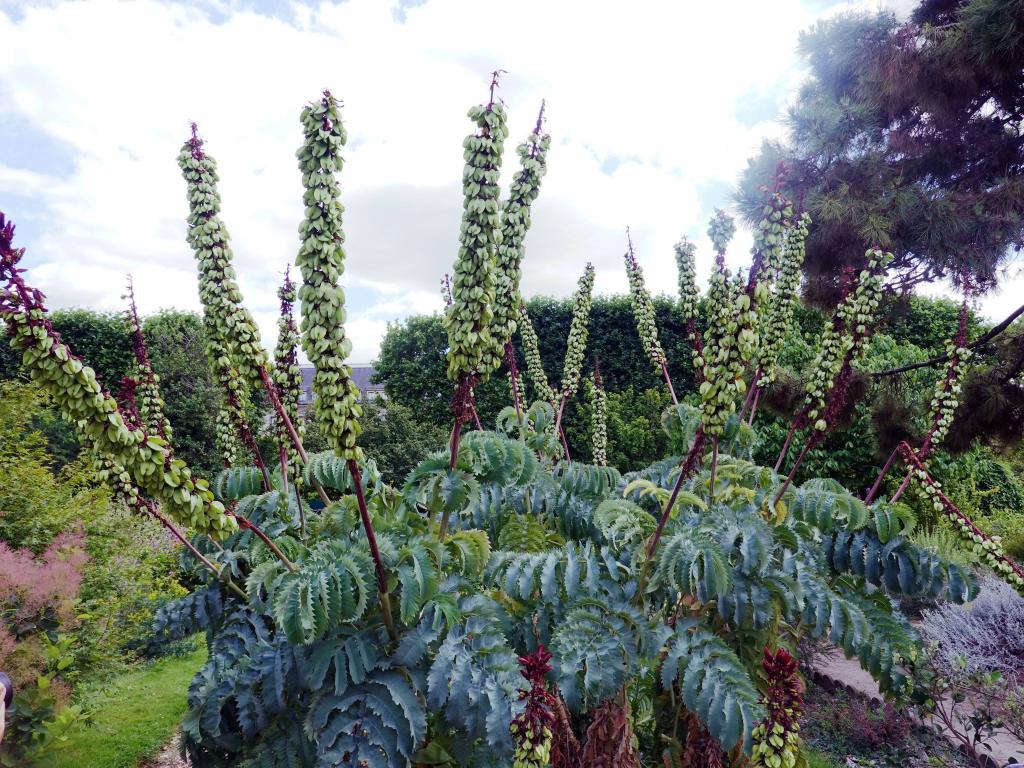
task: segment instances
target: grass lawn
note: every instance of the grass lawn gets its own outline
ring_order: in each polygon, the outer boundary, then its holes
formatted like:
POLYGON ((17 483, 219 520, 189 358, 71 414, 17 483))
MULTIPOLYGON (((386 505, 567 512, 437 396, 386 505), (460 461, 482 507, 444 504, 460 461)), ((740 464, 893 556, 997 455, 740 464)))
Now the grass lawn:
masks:
POLYGON ((103 684, 102 691, 90 697, 91 721, 74 726, 68 734, 68 740, 35 764, 39 768, 134 768, 140 761, 157 753, 172 737, 185 710, 188 685, 198 668, 204 663, 206 656, 205 643, 200 648, 187 656, 165 658, 119 675, 103 684))
POLYGON ((815 751, 808 750, 806 754, 809 768, 840 768, 839 764, 829 756, 815 751))

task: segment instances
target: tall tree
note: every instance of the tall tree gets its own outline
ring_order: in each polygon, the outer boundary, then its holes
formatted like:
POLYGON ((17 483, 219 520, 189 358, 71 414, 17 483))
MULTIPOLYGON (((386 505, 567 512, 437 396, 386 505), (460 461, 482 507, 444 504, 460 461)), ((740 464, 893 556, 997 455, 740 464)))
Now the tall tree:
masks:
POLYGON ((861 268, 866 247, 876 246, 895 253, 896 284, 905 287, 943 276, 958 282, 966 275, 982 290, 995 284, 999 268, 1024 242, 1024 8, 1019 0, 923 0, 909 20, 901 23, 890 13, 844 15, 819 23, 801 36, 800 47, 811 73, 789 115, 789 143, 766 143, 745 172, 739 197, 746 218, 756 223, 764 202, 761 187, 770 182, 781 159, 787 168, 783 192, 810 211, 815 223, 806 246, 807 295, 832 304, 843 267, 861 268))

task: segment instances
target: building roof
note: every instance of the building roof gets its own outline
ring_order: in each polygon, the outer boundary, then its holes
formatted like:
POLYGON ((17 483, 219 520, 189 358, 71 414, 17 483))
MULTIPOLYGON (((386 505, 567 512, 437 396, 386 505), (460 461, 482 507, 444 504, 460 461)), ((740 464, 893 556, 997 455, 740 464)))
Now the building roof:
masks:
MULTIPOLYGON (((384 393, 384 384, 373 383, 372 378, 376 372, 373 365, 352 365, 352 379, 364 399, 367 394, 379 395, 384 393)), ((300 398, 300 403, 305 404, 312 402, 312 385, 315 369, 312 365, 307 364, 300 366, 302 378, 302 392, 300 398)))

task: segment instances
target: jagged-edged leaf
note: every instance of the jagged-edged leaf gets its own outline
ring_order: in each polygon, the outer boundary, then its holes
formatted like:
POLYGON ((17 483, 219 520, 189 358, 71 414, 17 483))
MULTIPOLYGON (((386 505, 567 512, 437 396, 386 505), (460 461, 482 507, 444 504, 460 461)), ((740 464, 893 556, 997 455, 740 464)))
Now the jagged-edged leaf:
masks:
POLYGON ((212 484, 212 488, 217 498, 223 501, 236 500, 247 496, 260 494, 267 490, 264 486, 263 476, 261 470, 254 466, 226 468, 219 473, 212 484))
POLYGON ((375 669, 361 684, 352 686, 344 694, 326 693, 317 697, 310 708, 306 723, 306 731, 316 736, 319 767, 346 764, 392 768, 407 765, 426 734, 426 713, 421 701, 407 678, 397 671, 375 669))
POLYGON ((371 590, 373 567, 367 553, 360 549, 337 543, 327 543, 314 550, 298 570, 284 575, 277 584, 272 607, 275 620, 293 643, 309 643, 321 638, 330 630, 343 622, 356 622, 365 611, 371 590))
POLYGON ((493 749, 505 755, 510 755, 512 744, 509 730, 513 713, 513 703, 521 680, 517 658, 509 646, 499 624, 485 617, 471 616, 464 624, 451 629, 438 649, 427 677, 427 702, 432 712, 443 712, 446 720, 455 727, 461 737, 471 742, 477 739, 486 739, 493 749))
POLYGON ((661 680, 664 688, 671 689, 674 682, 678 684, 686 707, 700 718, 723 749, 729 750, 742 741, 745 752, 750 753, 753 728, 764 718, 764 710, 760 703, 760 695, 753 681, 734 651, 718 636, 692 619, 678 622, 674 637, 669 640, 661 671, 661 680))
POLYGON ((611 605, 597 599, 586 598, 576 602, 561 621, 551 640, 554 670, 559 689, 568 706, 574 711, 581 711, 613 695, 635 671, 641 654, 656 652, 651 646, 653 634, 646 618, 636 609, 626 603, 611 605))
POLYGON ((503 550, 525 552, 541 552, 551 548, 560 546, 565 543, 556 532, 549 530, 539 519, 522 515, 514 515, 507 520, 499 533, 498 540, 499 547, 503 550))

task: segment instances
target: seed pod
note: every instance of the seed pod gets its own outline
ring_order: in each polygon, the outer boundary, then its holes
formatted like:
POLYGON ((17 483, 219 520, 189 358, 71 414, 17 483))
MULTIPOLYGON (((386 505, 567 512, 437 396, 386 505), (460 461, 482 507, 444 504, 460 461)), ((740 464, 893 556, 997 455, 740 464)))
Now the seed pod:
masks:
POLYGON ((566 401, 572 398, 578 389, 589 333, 588 327, 592 301, 591 296, 595 275, 594 265, 588 263, 578 283, 578 288, 572 298, 573 308, 561 383, 561 399, 566 401))
POLYGON ((14 229, 0 214, 0 280, 7 282, 7 289, 0 292, 0 312, 5 318, 13 347, 21 352, 23 366, 36 384, 49 394, 65 419, 76 427, 82 442, 111 468, 122 467, 143 493, 160 502, 166 513, 180 524, 217 538, 222 538, 238 529, 235 520, 227 515, 222 504, 216 500, 205 481, 193 478, 187 463, 171 456, 170 448, 162 438, 148 435, 141 425, 129 426, 119 405, 98 383, 95 372, 74 355, 53 330, 42 302, 42 294, 26 286, 17 265, 24 251, 12 247, 14 229))
POLYGON ((644 349, 656 372, 660 374, 667 359, 658 337, 655 308, 644 281, 642 269, 637 263, 631 239, 628 250, 624 256, 625 265, 630 287, 631 301, 636 327, 644 349))
POLYGON ((337 100, 326 90, 320 100, 304 108, 301 115, 305 141, 297 153, 304 188, 305 217, 299 229, 301 245, 295 262, 302 272, 303 283, 298 292, 302 313, 301 329, 303 350, 316 369, 313 381, 313 413, 339 458, 359 460, 363 455, 356 442, 361 430, 358 419, 362 412, 358 403, 359 392, 351 377, 351 369, 346 362, 352 348, 345 331, 345 295, 337 280, 344 271, 343 207, 339 200, 340 190, 335 174, 343 168, 341 150, 347 139, 337 100))
POLYGON ((541 182, 546 172, 546 155, 551 143, 550 135, 543 130, 543 109, 543 103, 535 128, 526 141, 516 149, 520 159, 520 168, 513 180, 508 198, 501 206, 501 239, 496 249, 496 284, 491 331, 491 336, 500 352, 516 331, 520 296, 521 265, 524 254, 524 238, 530 227, 530 209, 539 194, 541 182))
MULTIPOLYGON (((300 438, 304 435, 305 427, 299 418, 299 405, 302 388, 302 378, 298 360, 297 347, 299 340, 299 331, 293 316, 293 305, 297 297, 295 285, 290 279, 290 271, 286 269, 284 281, 278 292, 280 303, 280 317, 278 323, 278 340, 275 348, 272 378, 284 411, 299 434, 300 438)), ((285 452, 290 482, 300 484, 302 479, 301 463, 286 427, 278 416, 275 422, 275 434, 279 449, 285 452)))
POLYGON ((787 232, 776 285, 763 317, 761 336, 761 347, 758 360, 761 370, 759 386, 766 387, 774 381, 778 364, 778 359, 790 329, 796 300, 802 275, 802 266, 805 254, 805 245, 811 219, 807 213, 803 213, 794 225, 787 232))
POLYGON ((499 180, 504 142, 507 136, 506 115, 503 104, 494 101, 493 96, 489 103, 471 108, 468 114, 478 129, 463 142, 465 163, 463 175, 464 208, 460 236, 460 246, 453 277, 453 302, 444 315, 444 325, 448 334, 448 376, 454 380, 475 374, 483 381, 500 365, 501 347, 491 333, 496 299, 496 269, 497 249, 502 243, 499 203, 499 180))

